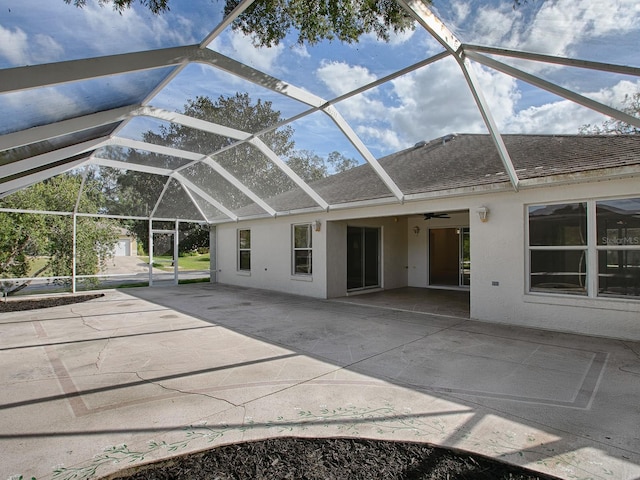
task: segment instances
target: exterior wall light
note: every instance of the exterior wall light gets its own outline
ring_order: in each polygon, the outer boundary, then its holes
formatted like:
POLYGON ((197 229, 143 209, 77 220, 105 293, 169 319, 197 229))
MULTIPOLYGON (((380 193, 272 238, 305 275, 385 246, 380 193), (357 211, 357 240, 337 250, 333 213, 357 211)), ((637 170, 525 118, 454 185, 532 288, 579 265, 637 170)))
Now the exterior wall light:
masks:
POLYGON ((420 227, 418 226, 414 226, 413 229, 413 231, 416 236, 418 235, 420 231, 420 227))
POLYGON ((314 231, 319 232, 320 232, 321 228, 321 221, 319 220, 317 220, 312 223, 312 228, 313 226, 314 231))
POLYGON ((486 223, 488 220, 489 213, 490 211, 487 207, 483 206, 477 209, 476 212, 479 216, 481 222, 486 223))

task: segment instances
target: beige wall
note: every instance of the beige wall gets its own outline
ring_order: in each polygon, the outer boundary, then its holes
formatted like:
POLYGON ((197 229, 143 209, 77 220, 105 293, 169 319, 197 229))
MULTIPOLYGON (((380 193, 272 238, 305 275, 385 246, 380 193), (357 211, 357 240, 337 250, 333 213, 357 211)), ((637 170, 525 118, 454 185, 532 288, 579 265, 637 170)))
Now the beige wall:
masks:
MULTIPOLYGON (((428 255, 429 249, 429 229, 434 228, 444 228, 465 227, 469 227, 469 216, 468 211, 457 211, 447 210, 451 218, 447 219, 435 218, 426 221, 423 214, 417 215, 412 215, 406 218, 407 223, 408 249, 408 286, 417 287, 427 287, 429 283, 428 273, 429 269, 428 255), (413 228, 417 226, 420 232, 416 235, 413 228)), ((433 210, 425 210, 425 212, 433 212, 433 210)))
POLYGON ((389 289, 405 286, 427 287, 428 279, 427 234, 428 226, 463 226, 468 222, 471 234, 471 317, 479 320, 620 338, 640 341, 640 300, 593 298, 527 292, 526 205, 630 196, 640 196, 640 187, 636 178, 520 190, 480 194, 332 211, 311 216, 292 216, 218 226, 218 280, 223 283, 276 290, 322 298, 346 295, 346 225, 382 227, 383 287, 389 289), (314 233, 314 275, 309 280, 295 279, 291 274, 291 224, 322 219, 322 231, 314 233), (251 226, 253 238, 253 265, 251 276, 236 272, 236 229, 243 225, 251 226), (432 220, 424 222, 422 213, 439 212, 461 212, 448 221, 432 220), (490 208, 489 220, 482 224, 476 211, 481 205, 490 208), (417 237, 413 232, 415 224, 421 227, 417 237))
POLYGON ((320 232, 312 231, 313 253, 313 272, 311 276, 292 275, 292 224, 311 223, 323 217, 319 216, 292 216, 220 225, 216 227, 216 244, 217 279, 220 283, 285 292, 313 297, 326 298, 326 222, 321 220, 320 232), (251 228, 251 273, 239 272, 237 268, 237 232, 238 228, 251 228))
POLYGON ((475 214, 471 213, 471 255, 472 261, 471 314, 473 318, 490 321, 603 336, 640 340, 640 300, 594 298, 526 292, 527 271, 526 230, 525 226, 527 206, 533 204, 545 204, 601 198, 614 198, 628 196, 640 196, 637 178, 615 182, 602 182, 579 185, 569 185, 559 188, 543 188, 486 197, 486 204, 491 210, 489 221, 483 225, 475 214))
POLYGON ((404 287, 408 285, 407 271, 408 267, 407 244, 407 218, 400 216, 387 217, 365 218, 334 221, 329 222, 329 235, 327 242, 331 253, 327 265, 327 277, 329 281, 327 292, 328 298, 345 296, 347 292, 347 254, 346 249, 347 227, 351 226, 381 228, 381 287, 387 289, 404 287))

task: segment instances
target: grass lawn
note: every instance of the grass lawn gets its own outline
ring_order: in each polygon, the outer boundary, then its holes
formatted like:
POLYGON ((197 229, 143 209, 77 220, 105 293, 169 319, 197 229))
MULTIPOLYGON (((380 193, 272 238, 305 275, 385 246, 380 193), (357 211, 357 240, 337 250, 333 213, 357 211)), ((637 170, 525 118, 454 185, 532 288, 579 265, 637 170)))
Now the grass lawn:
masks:
MULTIPOLYGON (((210 258, 209 254, 202 254, 204 255, 199 255, 179 257, 178 261, 178 265, 181 270, 209 270, 210 258)), ((171 271, 174 268, 171 266, 172 258, 171 256, 159 256, 154 258, 154 266, 163 270, 171 271)), ((140 257, 145 263, 149 263, 149 256, 140 257)))
MULTIPOLYGON (((31 263, 30 270, 27 275, 27 277, 31 277, 44 266, 49 261, 49 257, 33 257, 31 263)), ((46 270, 45 272, 41 273, 40 276, 45 276, 49 274, 46 270)))

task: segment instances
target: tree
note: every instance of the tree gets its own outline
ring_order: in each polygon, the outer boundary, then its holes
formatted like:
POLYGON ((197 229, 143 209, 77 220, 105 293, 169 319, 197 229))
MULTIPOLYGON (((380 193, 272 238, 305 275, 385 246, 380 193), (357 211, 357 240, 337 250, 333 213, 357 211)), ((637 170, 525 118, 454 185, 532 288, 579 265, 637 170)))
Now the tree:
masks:
MULTIPOLYGON (((601 125, 595 125, 587 124, 582 126, 579 130, 580 134, 602 135, 611 134, 625 135, 640 134, 640 128, 622 121, 613 118, 603 122, 601 125)), ((640 118, 640 91, 630 95, 626 94, 622 102, 620 110, 626 114, 640 118)))
POLYGON ((358 165, 356 160, 345 156, 336 151, 330 153, 326 159, 308 150, 298 150, 291 154, 287 160, 287 164, 300 175, 302 179, 309 183, 326 177, 330 175, 346 171, 358 165))
MULTIPOLYGON (((388 41, 391 33, 400 33, 414 28, 414 20, 395 0, 261 0, 253 2, 233 23, 233 28, 252 37, 256 46, 275 46, 293 30, 298 31, 297 44, 315 44, 323 40, 337 40, 347 43, 356 43, 363 34, 374 33, 380 39, 388 41)), ((140 4, 156 15, 169 11, 169 0, 138 0, 140 4)), ((136 0, 96 0, 100 6, 112 5, 115 11, 121 12, 132 7, 136 0)), ((228 16, 241 0, 225 0, 224 13, 228 16)), ((69 4, 73 4, 78 7, 84 7, 88 0, 63 0, 69 4)), ((529 0, 512 0, 514 10, 529 0)), ((430 5, 433 0, 423 0, 430 5)))
MULTIPOLYGON (((155 131, 147 131, 142 136, 144 141, 207 155, 216 154, 211 158, 251 190, 265 199, 296 188, 295 183, 273 162, 254 146, 248 143, 239 143, 236 139, 175 124, 170 124, 155 131)), ((273 109, 271 102, 259 100, 253 102, 247 93, 237 93, 231 96, 220 96, 215 101, 208 97, 196 97, 185 104, 183 111, 186 115, 253 134, 265 131, 282 121, 280 112, 273 109)), ((167 181, 166 177, 131 171, 108 170, 102 174, 108 196, 109 212, 115 214, 129 214, 133 211, 140 215, 147 215, 151 213, 167 181)), ((356 165, 357 161, 345 157, 337 152, 331 153, 326 160, 312 152, 304 150, 296 150, 293 139, 294 129, 290 126, 284 126, 260 135, 260 140, 282 159, 306 182, 311 182, 356 165)), ((235 210, 253 203, 250 199, 206 164, 195 163, 180 170, 180 174, 197 186, 208 192, 227 208, 235 210)), ((156 166, 172 170, 176 168, 176 159, 153 153, 129 149, 111 148, 108 156, 125 162, 156 166)), ((188 233, 190 239, 179 248, 191 248, 208 245, 208 233, 195 225, 188 233)), ((139 223, 131 225, 131 230, 146 251, 148 248, 148 227, 139 223)), ((184 198, 179 184, 174 181, 165 193, 165 205, 172 198, 184 198)), ((170 208, 176 212, 184 212, 185 205, 177 201, 170 208)))
MULTIPOLYGON (((1 213, 0 218, 0 276, 7 278, 18 278, 30 275, 35 277, 47 272, 54 276, 70 276, 72 272, 73 250, 73 227, 72 218, 66 215, 11 213, 1 213), (29 274, 34 258, 39 256, 46 258, 47 262, 35 273, 29 274)), ((82 179, 77 175, 67 174, 49 179, 13 194, 0 200, 0 208, 69 212, 74 210, 82 179)), ((111 256, 118 237, 118 225, 111 220, 77 217, 76 253, 76 274, 81 275, 95 275, 111 256)), ((98 213, 102 197, 99 184, 88 180, 81 196, 79 206, 81 213, 98 213)), ((28 281, 10 290, 9 294, 14 293, 28 285, 28 281)))
MULTIPOLYGON (((169 0, 138 0, 141 5, 149 9, 152 13, 157 14, 163 13, 169 10, 169 0)), ((98 4, 102 6, 113 4, 114 11, 122 12, 131 7, 135 2, 135 0, 97 0, 98 4)), ((88 0, 64 0, 66 4, 71 4, 81 8, 85 6, 88 0)))
MULTIPOLYGON (((143 135, 143 141, 208 155, 228 147, 214 159, 252 190, 268 196, 288 189, 284 173, 252 145, 245 143, 232 147, 238 140, 176 124, 161 127, 158 131, 147 131, 143 135)), ((182 112, 186 115, 247 132, 256 133, 264 130, 281 121, 280 113, 272 109, 271 102, 252 102, 248 95, 238 93, 232 97, 221 96, 215 101, 208 97, 198 97, 188 100, 182 112)), ((166 177, 131 171, 112 172, 117 186, 109 195, 109 212, 116 214, 126 214, 135 211, 145 216, 152 212, 167 181, 166 177)), ((230 209, 240 208, 249 202, 245 196, 206 165, 194 164, 180 171, 186 178, 207 191, 215 191, 216 199, 230 209)), ((124 150, 112 149, 109 154, 127 162, 158 166, 174 170, 176 166, 176 159, 153 153, 130 149, 124 150)), ((261 140, 279 156, 285 157, 293 150, 292 127, 283 127, 261 136, 261 140)), ((190 240, 182 244, 181 249, 208 245, 208 232, 194 225, 187 234, 190 240)), ((130 225, 130 229, 144 249, 148 251, 148 227, 138 222, 130 225)), ((181 193, 181 187, 173 181, 164 197, 165 204, 174 196, 181 193)), ((174 205, 176 214, 184 209, 184 205, 174 205)))
MULTIPOLYGON (((254 2, 233 24, 234 28, 252 37, 256 46, 275 46, 294 28, 298 31, 297 44, 315 44, 323 40, 337 40, 347 43, 357 42, 363 34, 372 33, 384 41, 388 41, 391 33, 399 33, 415 27, 412 17, 394 0, 271 0, 254 2)), ((225 7, 225 15, 229 14, 239 2, 238 0, 227 0, 225 7)))
POLYGON ((348 170, 357 166, 359 164, 355 159, 346 157, 338 152, 334 151, 329 154, 327 161, 331 166, 331 170, 330 174, 340 173, 348 170))
MULTIPOLYGON (((394 0, 264 0, 255 2, 233 22, 233 28, 252 37, 256 46, 276 46, 292 30, 298 30, 298 43, 314 44, 324 40, 337 40, 348 43, 357 42, 361 35, 368 33, 374 33, 386 42, 392 32, 402 32, 413 27, 413 20, 405 10, 394 0)), ((137 0, 140 4, 155 14, 159 14, 169 11, 169 0, 137 0)), ((132 7, 136 0, 96 0, 100 6, 112 5, 115 11, 121 12, 132 7)), ((225 0, 224 15, 229 14, 239 4, 239 0, 225 0)), ((87 0, 63 0, 80 8, 86 6, 87 0)))
MULTIPOLYGON (((265 199, 295 188, 295 184, 267 157, 250 144, 244 143, 236 145, 238 140, 176 124, 161 127, 158 131, 148 131, 143 134, 143 139, 148 142, 200 153, 206 155, 226 149, 212 158, 250 189, 265 199)), ((281 122, 280 112, 273 109, 270 102, 252 101, 247 94, 238 93, 228 97, 221 96, 215 101, 205 96, 188 101, 182 113, 190 116, 255 134, 281 122)), ((109 213, 126 214, 132 211, 146 215, 152 211, 167 180, 165 177, 138 172, 107 170, 101 174, 106 185, 116 184, 116 188, 104 186, 109 193, 109 213)), ((294 149, 293 130, 289 125, 259 136, 261 140, 277 155, 281 158, 306 182, 311 182, 356 165, 357 161, 345 157, 337 152, 332 152, 326 160, 310 151, 294 149)), ((240 191, 217 174, 207 165, 195 164, 179 171, 189 180, 215 196, 218 201, 232 210, 240 208, 251 202, 240 191)), ((114 148, 107 154, 112 158, 134 163, 149 164, 170 169, 175 168, 175 160, 158 154, 130 149, 126 150, 114 148)), ((130 228, 146 250, 148 247, 147 226, 138 223, 130 228)), ((192 248, 207 240, 207 232, 199 229, 183 244, 192 248)), ((171 197, 172 191, 165 192, 165 197, 171 197)), ((179 189, 177 183, 172 186, 179 189)))

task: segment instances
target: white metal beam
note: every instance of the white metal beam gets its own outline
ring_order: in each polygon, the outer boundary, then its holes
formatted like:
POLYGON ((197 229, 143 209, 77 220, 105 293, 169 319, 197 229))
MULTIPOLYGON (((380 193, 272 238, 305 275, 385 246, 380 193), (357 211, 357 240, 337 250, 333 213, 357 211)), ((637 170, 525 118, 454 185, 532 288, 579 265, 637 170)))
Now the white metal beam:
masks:
MULTIPOLYGON (((251 199, 272 216, 276 216, 276 211, 270 206, 265 201, 209 156, 183 150, 117 137, 112 140, 111 144, 129 147, 175 157, 187 159, 193 161, 189 165, 201 162, 206 164, 245 195, 251 199)), ((184 170, 188 166, 184 166, 171 172, 179 173, 184 170)))
POLYGON ((69 159, 70 162, 72 157, 85 153, 103 146, 108 139, 106 136, 101 138, 95 139, 42 154, 16 161, 0 166, 0 179, 6 177, 26 172, 35 169, 40 169, 44 166, 69 159))
POLYGON ((566 66, 626 75, 640 76, 640 68, 636 67, 614 64, 578 59, 515 50, 502 48, 482 46, 470 44, 463 44, 462 47, 465 53, 474 52, 510 57, 525 60, 551 64, 556 64, 566 66))
MULTIPOLYGON (((150 231, 152 227, 152 223, 151 220, 154 216, 158 208, 161 203, 164 196, 168 188, 171 183, 172 179, 171 177, 168 177, 160 194, 154 206, 154 207, 149 215, 150 221, 150 231)), ((150 246, 150 256, 151 254, 152 249, 150 246)), ((150 259, 150 267, 152 263, 150 259)))
POLYGON ((640 118, 627 114, 616 109, 586 97, 530 74, 479 53, 469 52, 467 56, 478 62, 496 70, 521 80, 574 102, 603 114, 617 119, 634 126, 640 128, 640 118))
POLYGON ((253 0, 241 0, 231 13, 225 17, 219 25, 208 35, 203 40, 200 44, 200 48, 205 48, 216 38, 239 16, 255 1, 253 0))
MULTIPOLYGON (((199 119, 161 109, 146 106, 138 109, 134 114, 149 116, 203 131, 243 141, 248 140, 252 135, 242 131, 199 119)), ((259 196, 218 163, 209 155, 200 160, 206 164, 230 183, 262 208, 272 216, 276 216, 276 211, 271 207, 259 196)), ((187 166, 177 169, 177 171, 183 171, 187 166)))
POLYGON ((473 71, 473 67, 466 58, 460 65, 468 85, 482 117, 499 155, 502 163, 513 187, 517 192, 519 183, 519 179, 516 171, 507 149, 497 127, 489 106, 485 98, 481 88, 473 71))
MULTIPOLYGON (((99 166, 122 169, 170 177, 176 179, 183 187, 188 184, 189 188, 193 189, 194 184, 176 171, 157 167, 126 162, 98 157, 93 157, 92 163, 99 166)), ((230 212, 230 210, 225 208, 219 201, 215 200, 210 202, 219 210, 225 212, 230 212)), ((276 211, 265 203, 263 209, 272 217, 276 215, 276 211)), ((214 199, 199 188, 198 194, 205 200, 209 201, 209 198, 214 199), (199 194, 203 191, 203 195, 199 194)), ((264 204, 261 199, 257 197, 258 204, 264 204)), ((201 210, 197 203, 192 199, 200 212, 201 210)), ((203 218, 207 219, 206 215, 203 215, 203 218)))
MULTIPOLYGON (((361 154, 366 161, 371 165, 377 174, 398 200, 402 201, 403 195, 401 191, 376 160, 348 124, 329 102, 318 96, 263 73, 213 51, 209 51, 212 58, 207 62, 234 75, 242 78, 301 102, 326 113, 335 123, 342 132, 361 154)), ((297 183, 299 182, 284 171, 297 183)), ((316 197, 321 198, 316 193, 316 197)))
POLYGON ((208 224, 209 220, 207 216, 193 196, 193 195, 186 185, 183 184, 179 182, 184 191, 201 216, 208 224))
POLYGON ((105 111, 61 121, 54 123, 7 134, 0 136, 0 151, 19 147, 30 144, 49 140, 59 137, 125 120, 129 114, 137 109, 139 105, 133 105, 105 111))
POLYGON ((197 45, 186 46, 99 57, 6 69, 0 71, 0 93, 36 88, 107 76, 179 65, 186 60, 199 57, 197 45))
POLYGON ((178 173, 173 173, 172 176, 177 181, 183 185, 184 185, 210 203, 219 210, 233 220, 236 221, 238 220, 238 216, 206 192, 183 176, 178 173))
POLYGON ((462 56, 461 42, 427 6, 422 0, 397 0, 410 14, 424 28, 455 58, 459 65, 486 126, 511 181, 513 187, 517 192, 519 180, 512 161, 500 134, 492 114, 473 71, 470 62, 462 56))
POLYGON ((247 142, 257 148, 282 170, 286 174, 309 196, 325 211, 329 209, 329 204, 296 173, 279 157, 260 139, 255 137, 247 142))
POLYGON ((243 79, 311 106, 319 107, 327 102, 323 99, 309 92, 237 61, 212 50, 206 49, 197 52, 197 57, 192 55, 192 61, 209 65, 243 79))
POLYGON ((142 116, 147 116, 182 125, 191 128, 216 134, 222 136, 232 138, 239 140, 246 140, 250 138, 252 134, 228 127, 175 112, 148 106, 142 106, 133 111, 131 115, 142 116))
POLYGON ((172 170, 146 165, 109 159, 95 156, 91 158, 91 164, 103 167, 107 167, 117 169, 124 169, 138 172, 170 177, 173 172, 172 170))
POLYGON ((422 0, 397 0, 398 3, 425 29, 448 51, 453 54, 459 51, 461 43, 453 33, 448 28, 427 6, 422 0))
POLYGON ((253 201, 269 214, 270 216, 275 217, 277 212, 259 196, 241 182, 239 181, 225 169, 210 157, 207 157, 202 161, 224 178, 245 195, 253 201))
POLYGON ((400 202, 404 202, 404 194, 393 180, 379 163, 352 129, 350 125, 344 119, 334 107, 330 105, 322 110, 335 122, 338 127, 370 165, 379 177, 391 192, 400 202))
POLYGON ((193 161, 200 161, 204 159, 205 155, 198 153, 150 143, 121 137, 114 137, 108 141, 108 145, 122 146, 154 153, 181 158, 193 161))
POLYGON ((71 170, 80 166, 88 161, 88 157, 80 158, 64 164, 59 164, 47 169, 30 174, 24 175, 19 178, 0 183, 0 198, 11 194, 19 190, 35 184, 44 180, 71 170))

